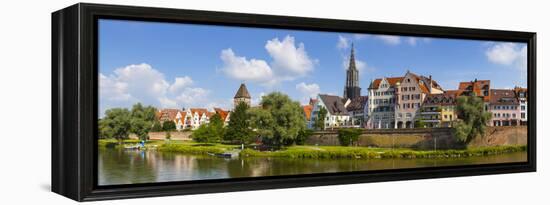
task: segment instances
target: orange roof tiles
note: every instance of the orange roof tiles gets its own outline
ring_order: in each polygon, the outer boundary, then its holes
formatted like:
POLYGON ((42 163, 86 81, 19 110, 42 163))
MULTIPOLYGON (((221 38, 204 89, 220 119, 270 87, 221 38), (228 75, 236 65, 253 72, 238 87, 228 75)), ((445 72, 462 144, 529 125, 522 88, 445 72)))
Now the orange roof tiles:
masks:
POLYGON ((310 119, 311 115, 311 114, 313 107, 312 105, 304 105, 303 107, 302 105, 305 114, 305 118, 308 119, 310 119))

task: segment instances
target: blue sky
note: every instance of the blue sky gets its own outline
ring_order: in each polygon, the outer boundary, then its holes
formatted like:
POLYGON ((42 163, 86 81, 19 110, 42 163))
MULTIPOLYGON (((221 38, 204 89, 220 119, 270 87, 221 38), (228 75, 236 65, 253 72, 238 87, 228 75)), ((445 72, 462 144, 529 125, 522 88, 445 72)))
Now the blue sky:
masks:
POLYGON ((360 73, 360 85, 365 96, 371 79, 404 75, 407 70, 422 75, 430 75, 446 89, 457 89, 459 81, 469 81, 475 78, 491 80, 492 88, 511 88, 515 86, 526 86, 526 44, 520 43, 447 39, 309 31, 218 26, 114 20, 100 20, 99 27, 100 113, 111 107, 130 107, 135 101, 161 108, 166 107, 180 108, 185 107, 215 107, 230 108, 232 99, 241 82, 245 82, 256 104, 261 95, 273 91, 281 91, 304 103, 319 92, 342 95, 351 43, 355 45, 356 58, 360 73))

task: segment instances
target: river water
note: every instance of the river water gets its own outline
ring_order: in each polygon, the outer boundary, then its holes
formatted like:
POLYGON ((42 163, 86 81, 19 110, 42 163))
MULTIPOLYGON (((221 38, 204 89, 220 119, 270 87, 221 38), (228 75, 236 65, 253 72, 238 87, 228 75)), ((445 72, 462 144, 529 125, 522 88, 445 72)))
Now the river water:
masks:
POLYGON ((227 159, 208 156, 202 156, 152 151, 144 151, 117 149, 100 149, 98 160, 99 185, 108 185, 142 183, 180 181, 245 177, 306 174, 374 170, 425 167, 462 165, 483 164, 514 162, 525 162, 527 158, 527 152, 520 152, 489 156, 479 157, 441 159, 313 159, 260 158, 245 158, 227 159))

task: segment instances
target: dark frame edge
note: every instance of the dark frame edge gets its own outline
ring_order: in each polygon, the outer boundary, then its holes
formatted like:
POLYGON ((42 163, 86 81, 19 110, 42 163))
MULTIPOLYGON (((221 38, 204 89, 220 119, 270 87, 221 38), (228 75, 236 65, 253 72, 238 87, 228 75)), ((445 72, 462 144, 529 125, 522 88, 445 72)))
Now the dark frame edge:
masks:
POLYGON ((78 50, 80 41, 79 36, 79 19, 81 14, 79 10, 80 4, 76 4, 66 8, 52 13, 51 16, 52 29, 51 44, 52 54, 51 58, 52 82, 51 86, 52 94, 52 118, 51 157, 52 161, 51 174, 51 189, 52 191, 68 198, 78 201, 83 201, 83 195, 80 188, 81 170, 80 164, 85 162, 79 159, 82 151, 79 147, 80 137, 77 123, 79 114, 77 107, 79 103, 77 97, 79 93, 78 84, 81 81, 75 76, 79 76, 79 66, 80 56, 78 50))

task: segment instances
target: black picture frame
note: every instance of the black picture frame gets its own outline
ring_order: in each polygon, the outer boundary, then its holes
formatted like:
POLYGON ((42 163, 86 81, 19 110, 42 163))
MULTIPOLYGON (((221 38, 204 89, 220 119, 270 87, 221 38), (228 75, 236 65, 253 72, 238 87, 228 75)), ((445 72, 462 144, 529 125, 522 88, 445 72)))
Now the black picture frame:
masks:
POLYGON ((52 177, 52 191, 77 201, 85 201, 219 192, 328 185, 418 179, 526 172, 536 172, 536 33, 524 32, 402 24, 281 16, 159 8, 80 3, 52 13, 52 177), (524 163, 510 163, 447 167, 423 168, 301 175, 193 181, 127 185, 97 186, 97 114, 98 110, 97 23, 98 18, 107 18, 163 22, 177 22, 201 24, 277 28, 323 31, 332 31, 362 33, 467 39, 523 42, 528 44, 528 122, 528 161, 524 163))

